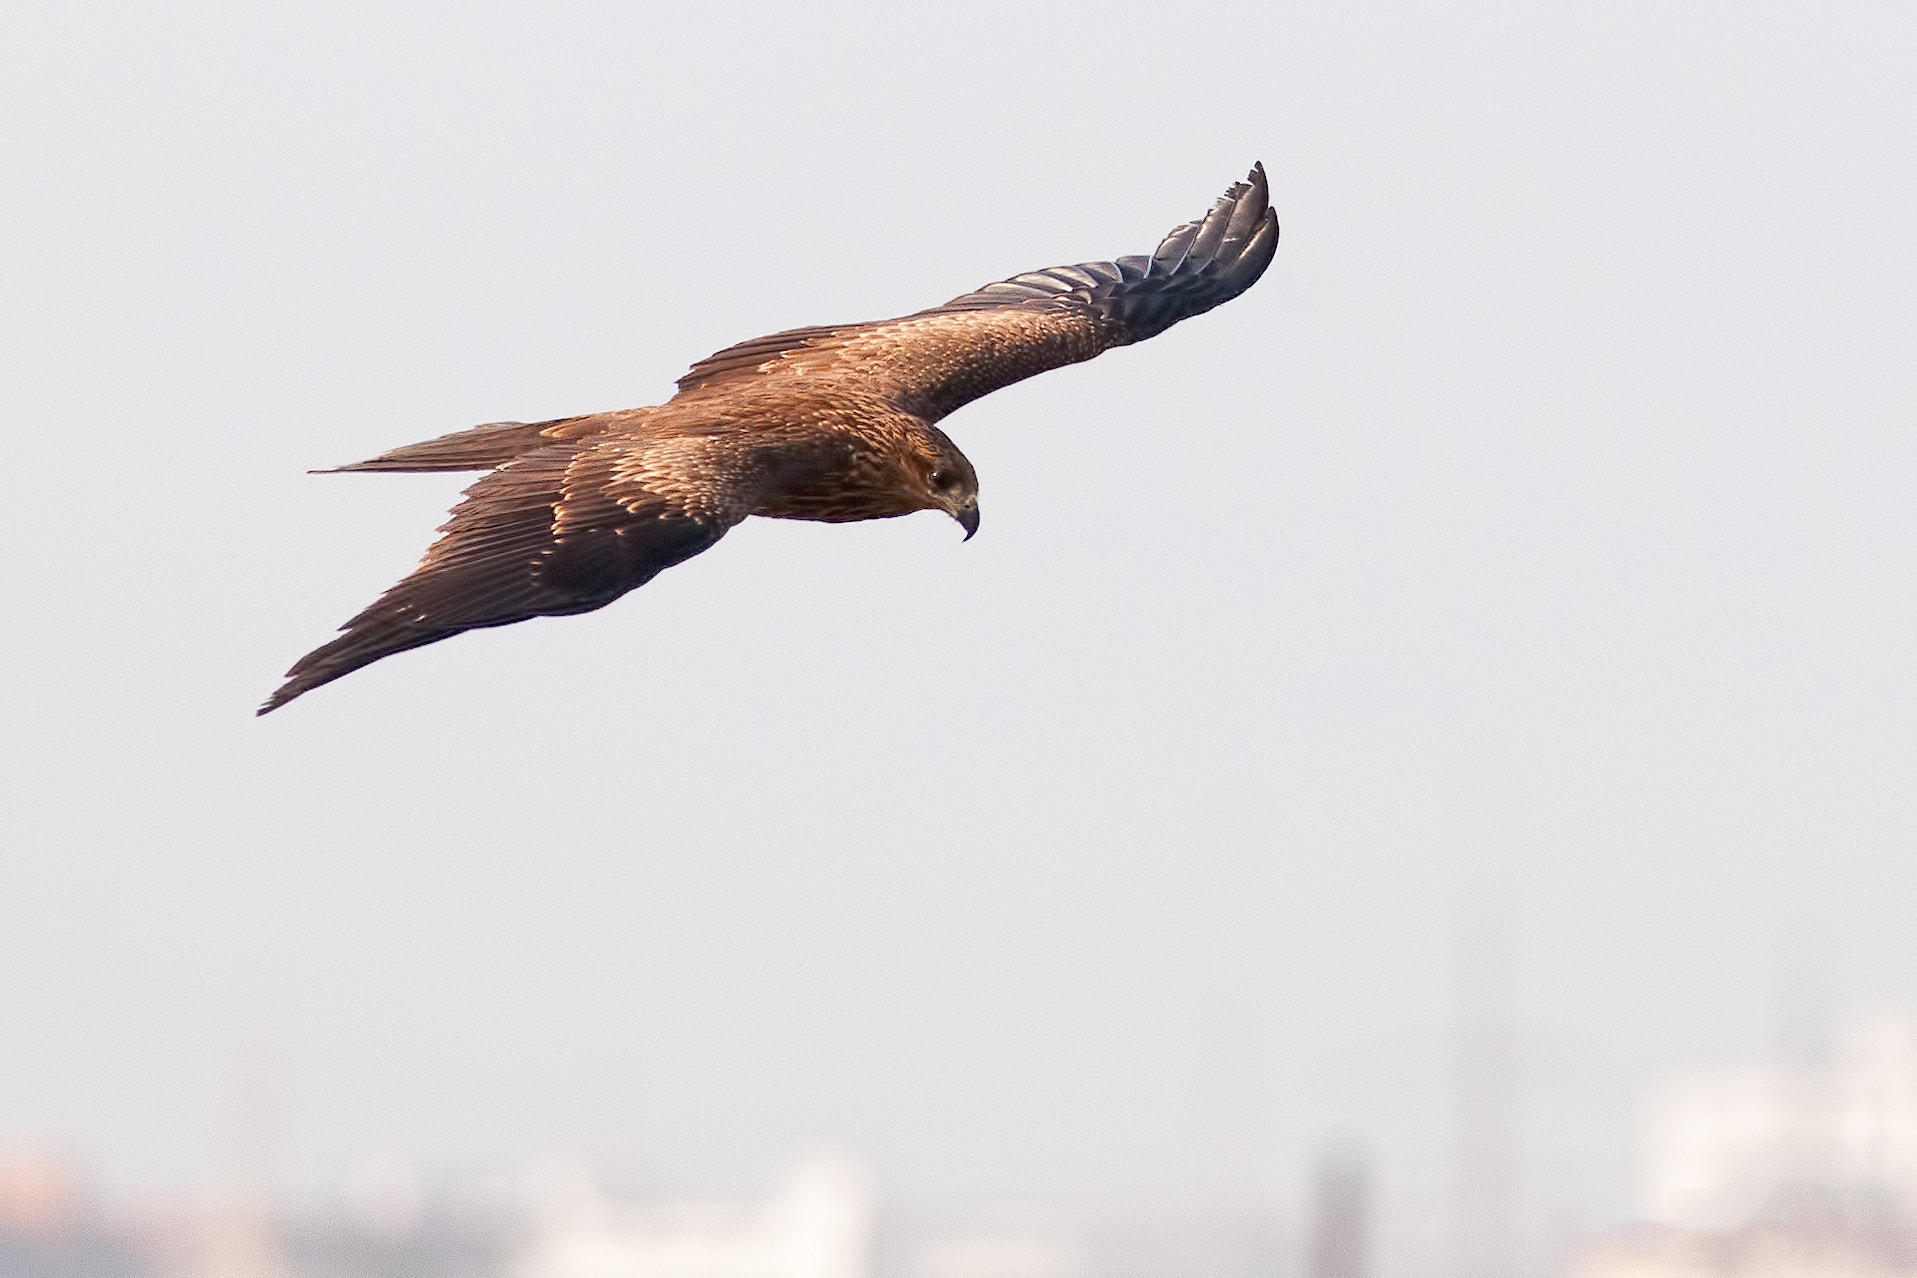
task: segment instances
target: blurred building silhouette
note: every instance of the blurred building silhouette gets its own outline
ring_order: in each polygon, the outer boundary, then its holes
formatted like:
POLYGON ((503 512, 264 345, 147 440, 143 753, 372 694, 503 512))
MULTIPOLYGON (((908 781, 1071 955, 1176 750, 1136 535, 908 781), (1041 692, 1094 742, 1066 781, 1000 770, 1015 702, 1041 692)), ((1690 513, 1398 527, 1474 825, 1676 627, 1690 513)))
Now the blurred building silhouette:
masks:
POLYGON ((78 1226, 82 1208, 79 1179, 71 1164, 54 1149, 36 1146, 19 1146, 0 1150, 0 1228, 12 1235, 49 1237, 65 1233, 78 1226))
MULTIPOLYGON (((230 1186, 204 1198, 106 1212, 90 1205, 70 1164, 49 1153, 0 1154, 0 1278, 369 1278, 1185 1278, 1298 1278, 1301 1248, 1270 1202, 1212 1199, 1067 1206, 1031 1204, 957 1213, 876 1213, 871 1185, 858 1163, 825 1150, 801 1158, 771 1191, 759 1199, 659 1198, 611 1194, 587 1173, 535 1176, 527 1193, 464 1198, 427 1194, 411 1163, 389 1154, 365 1160, 348 1174, 342 1199, 291 1210, 282 1202, 235 1199, 230 1186)), ((1328 1159, 1321 1180, 1325 1233, 1326 1278, 1363 1275, 1368 1187, 1361 1162, 1328 1159)))
POLYGON ((1917 1218, 1917 1017, 1882 1012, 1852 1025, 1827 1067, 1758 1064, 1682 1071, 1661 1081, 1646 1098, 1641 1118, 1641 1200, 1645 1214, 1656 1221, 1696 1228, 1726 1228, 1765 1218, 1829 1214, 1917 1218))
POLYGON ((1660 1081, 1645 1097, 1640 1118, 1640 1201, 1651 1224, 1606 1235, 1584 1248, 1570 1269, 1575 1278, 1870 1278, 1917 1273, 1917 1016, 1881 1012, 1853 1023, 1824 1066, 1792 1062, 1683 1070, 1660 1081))
POLYGON ((122 1232, 106 1227, 96 1216, 75 1166, 56 1149, 36 1145, 0 1147, 0 1278, 144 1278, 150 1271, 140 1250, 122 1232))
POLYGON ((1308 1278, 1371 1278, 1372 1195, 1369 1166, 1361 1148, 1347 1141, 1334 1146, 1321 1157, 1314 1180, 1308 1278))
POLYGON ((605 1195, 591 1179, 579 1175, 549 1188, 536 1212, 530 1243, 510 1269, 515 1278, 868 1278, 873 1218, 872 1190, 863 1171, 844 1155, 822 1150, 801 1160, 768 1198, 758 1202, 732 1203, 699 1202, 621 1203, 605 1195))
POLYGON ((1894 1228, 1769 1221, 1725 1231, 1698 1231, 1646 1224, 1606 1234, 1577 1250, 1566 1269, 1566 1278, 1898 1278, 1917 1273, 1917 1254, 1907 1236, 1894 1228))
POLYGON ((285 1278, 287 1267, 282 1245, 275 1181, 279 1127, 283 1102, 283 1082, 273 1062, 263 1055, 241 1062, 226 1101, 226 1178, 223 1194, 203 1232, 199 1256, 191 1262, 195 1274, 210 1278, 285 1278))
POLYGON ((1508 899, 1502 884, 1481 877, 1468 882, 1460 898, 1454 960, 1454 1045, 1453 1278, 1510 1278, 1514 1271, 1516 1104, 1516 944, 1508 899))
POLYGON ((1293 1278, 1298 1272, 1298 1242, 1288 1235, 1270 1204, 1241 1199, 1043 1207, 1034 1205, 930 1219, 892 1220, 878 1273, 886 1278, 1182 1278, 1185 1274, 1213 1278, 1293 1278))

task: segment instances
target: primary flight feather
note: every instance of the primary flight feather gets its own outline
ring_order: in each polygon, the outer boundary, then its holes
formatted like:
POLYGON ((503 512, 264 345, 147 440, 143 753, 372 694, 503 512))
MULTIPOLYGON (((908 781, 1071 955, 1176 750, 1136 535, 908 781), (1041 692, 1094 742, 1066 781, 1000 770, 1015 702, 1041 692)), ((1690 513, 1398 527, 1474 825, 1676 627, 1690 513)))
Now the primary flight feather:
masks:
POLYGON ((470 487, 417 568, 342 627, 342 635, 301 658, 260 714, 378 659, 474 629, 597 609, 707 548, 749 515, 843 523, 940 509, 959 521, 969 538, 978 527, 978 483, 972 464, 935 424, 965 403, 1027 377, 1145 339, 1239 295, 1261 276, 1274 254, 1279 231, 1261 164, 1199 219, 1173 229, 1152 254, 1024 273, 900 319, 798 329, 738 343, 695 364, 664 405, 531 423, 494 423, 404 447, 338 471, 491 471, 470 487))

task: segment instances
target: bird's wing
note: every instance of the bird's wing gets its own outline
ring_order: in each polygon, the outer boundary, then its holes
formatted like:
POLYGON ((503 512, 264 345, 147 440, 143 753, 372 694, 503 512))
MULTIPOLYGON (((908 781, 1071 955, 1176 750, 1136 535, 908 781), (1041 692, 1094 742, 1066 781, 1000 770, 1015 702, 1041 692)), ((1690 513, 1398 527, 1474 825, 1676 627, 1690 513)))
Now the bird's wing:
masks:
MULTIPOLYGON (((263 714, 312 689, 386 656, 450 637, 465 630, 503 625, 537 616, 565 615, 595 610, 709 547, 743 516, 722 488, 694 480, 664 492, 640 460, 644 452, 617 441, 596 440, 584 444, 555 443, 516 458, 472 485, 417 568, 342 627, 343 635, 302 658, 259 712, 263 714)), ((663 474, 668 481, 679 471, 669 467, 663 474)))
POLYGON ((1245 182, 1233 184, 1204 217, 1171 230, 1152 254, 1029 272, 991 284, 914 315, 865 324, 805 328, 763 337, 722 350, 696 364, 679 382, 681 400, 725 395, 751 385, 790 387, 852 381, 931 422, 984 394, 1049 369, 1091 358, 1112 347, 1141 341, 1241 294, 1261 276, 1276 250, 1278 227, 1262 165, 1256 165, 1245 182))

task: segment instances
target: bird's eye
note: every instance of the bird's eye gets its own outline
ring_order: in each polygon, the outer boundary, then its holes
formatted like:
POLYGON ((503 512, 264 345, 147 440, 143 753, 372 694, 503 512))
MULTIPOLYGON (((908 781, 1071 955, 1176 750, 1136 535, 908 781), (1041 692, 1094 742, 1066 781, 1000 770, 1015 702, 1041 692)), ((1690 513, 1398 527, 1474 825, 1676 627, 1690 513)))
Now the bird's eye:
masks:
POLYGON ((950 486, 955 481, 952 473, 944 469, 934 469, 929 478, 931 483, 934 487, 942 489, 950 486))

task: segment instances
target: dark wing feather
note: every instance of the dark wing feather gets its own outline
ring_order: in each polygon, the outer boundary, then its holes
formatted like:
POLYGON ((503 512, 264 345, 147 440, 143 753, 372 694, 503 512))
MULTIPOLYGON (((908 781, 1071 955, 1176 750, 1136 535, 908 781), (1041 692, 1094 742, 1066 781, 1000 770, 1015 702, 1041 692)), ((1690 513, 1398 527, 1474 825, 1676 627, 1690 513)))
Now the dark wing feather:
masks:
POLYGON ((519 457, 471 486, 417 569, 343 626, 343 635, 302 658, 259 711, 262 715, 315 688, 383 657, 445 639, 466 630, 597 609, 715 543, 736 520, 695 517, 673 501, 614 476, 619 448, 556 444, 519 457))
POLYGON ((1033 271, 998 281, 911 316, 865 324, 792 330, 732 346, 698 363, 680 382, 681 396, 723 393, 741 385, 788 377, 856 379, 900 407, 934 421, 974 398, 1042 371, 1094 357, 1108 348, 1144 340, 1241 294, 1261 276, 1276 251, 1278 227, 1262 165, 1255 165, 1245 182, 1232 185, 1204 217, 1173 229, 1152 254, 1033 271))
POLYGON ((1089 316, 1114 337, 1111 346, 1145 340, 1183 320, 1205 312, 1241 294, 1260 278, 1274 254, 1279 233, 1275 212, 1269 208, 1268 183, 1262 165, 1257 164, 1244 182, 1233 184, 1204 217, 1169 231, 1152 255, 1049 268, 996 282, 921 314, 998 309, 1075 312, 1089 316))

